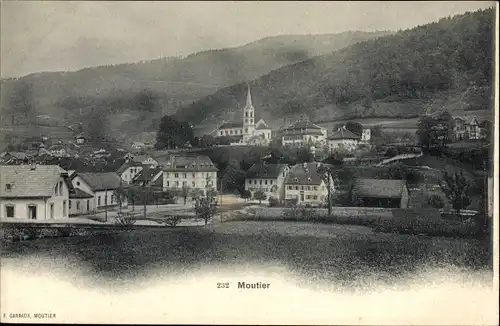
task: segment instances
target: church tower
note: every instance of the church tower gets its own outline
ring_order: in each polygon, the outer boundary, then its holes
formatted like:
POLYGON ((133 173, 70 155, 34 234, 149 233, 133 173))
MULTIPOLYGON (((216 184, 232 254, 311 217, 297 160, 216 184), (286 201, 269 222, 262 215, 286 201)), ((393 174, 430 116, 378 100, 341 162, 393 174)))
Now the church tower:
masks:
POLYGON ((243 110, 243 141, 245 144, 248 140, 250 138, 254 135, 255 131, 255 110, 252 104, 251 94, 250 89, 248 85, 246 104, 243 110))

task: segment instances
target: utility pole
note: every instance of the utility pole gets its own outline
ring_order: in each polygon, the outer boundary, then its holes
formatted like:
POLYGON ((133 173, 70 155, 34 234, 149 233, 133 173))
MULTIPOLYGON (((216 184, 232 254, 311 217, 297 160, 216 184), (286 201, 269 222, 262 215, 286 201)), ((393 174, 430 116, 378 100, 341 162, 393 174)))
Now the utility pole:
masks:
POLYGON ((220 209, 220 220, 222 224, 223 221, 222 207, 223 193, 222 195, 223 187, 222 179, 221 177, 220 186, 220 206, 219 211, 220 209))
POLYGON ((105 219, 106 223, 108 221, 107 208, 107 189, 105 189, 105 219))

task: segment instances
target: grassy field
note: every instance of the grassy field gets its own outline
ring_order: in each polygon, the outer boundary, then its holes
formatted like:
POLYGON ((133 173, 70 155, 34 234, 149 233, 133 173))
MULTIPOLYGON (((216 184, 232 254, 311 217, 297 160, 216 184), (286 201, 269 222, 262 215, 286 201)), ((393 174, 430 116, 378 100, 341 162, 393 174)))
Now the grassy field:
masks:
POLYGON ((231 266, 270 264, 275 263, 284 265, 292 272, 310 279, 320 279, 331 282, 338 282, 347 286, 362 282, 367 275, 373 275, 388 282, 395 278, 406 276, 425 266, 453 265, 461 268, 488 269, 489 259, 486 244, 476 240, 452 239, 418 236, 374 233, 369 228, 357 226, 327 225, 292 222, 229 222, 205 227, 181 227, 170 229, 158 229, 138 230, 106 235, 50 239, 4 244, 1 249, 2 263, 33 268, 52 266, 57 269, 65 261, 70 262, 68 266, 77 270, 85 270, 89 277, 118 286, 127 284, 133 279, 139 277, 151 277, 152 268, 161 270, 165 273, 177 273, 201 266, 219 264, 231 266), (30 260, 33 255, 47 257, 48 261, 30 260))

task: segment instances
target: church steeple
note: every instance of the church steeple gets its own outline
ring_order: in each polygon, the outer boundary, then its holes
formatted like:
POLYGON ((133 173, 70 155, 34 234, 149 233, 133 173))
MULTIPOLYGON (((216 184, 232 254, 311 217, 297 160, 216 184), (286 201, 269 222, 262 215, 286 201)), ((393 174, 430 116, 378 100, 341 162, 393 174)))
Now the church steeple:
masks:
POLYGON ((252 103, 250 87, 251 86, 247 85, 247 93, 246 104, 246 108, 248 108, 252 107, 252 103))

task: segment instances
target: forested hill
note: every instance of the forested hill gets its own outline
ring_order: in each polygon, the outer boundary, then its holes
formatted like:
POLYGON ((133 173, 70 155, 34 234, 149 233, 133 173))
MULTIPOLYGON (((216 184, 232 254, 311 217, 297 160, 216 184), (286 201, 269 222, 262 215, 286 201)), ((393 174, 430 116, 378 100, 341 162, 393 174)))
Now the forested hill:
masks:
POLYGON ((10 116, 12 112, 19 109, 29 111, 34 115, 44 114, 71 120, 74 110, 79 115, 78 109, 92 107, 115 113, 129 110, 131 122, 137 119, 133 112, 140 109, 135 98, 139 92, 146 90, 158 99, 158 110, 167 113, 173 113, 183 104, 192 102, 214 92, 219 88, 256 78, 282 66, 302 61, 315 56, 334 51, 357 42, 389 34, 389 32, 346 32, 337 34, 313 35, 289 35, 265 38, 240 47, 199 52, 183 58, 166 58, 135 63, 130 63, 82 69, 74 72, 50 72, 33 74, 20 78, 2 80, 2 103, 0 112, 4 115, 6 121, 11 121, 10 116))
MULTIPOLYGON (((278 69, 250 82, 253 99, 258 112, 271 121, 287 117, 308 114, 314 121, 330 117, 391 115, 401 117, 419 114, 434 102, 446 104, 447 100, 454 100, 451 110, 458 107, 463 110, 491 109, 490 103, 492 90, 494 10, 488 9, 441 19, 436 22, 375 39, 358 43, 330 54, 324 55, 278 69), (441 96, 444 101, 437 101, 441 96)), ((238 112, 245 97, 246 85, 242 83, 222 89, 178 111, 176 117, 193 123, 208 124, 233 112, 238 112)))

